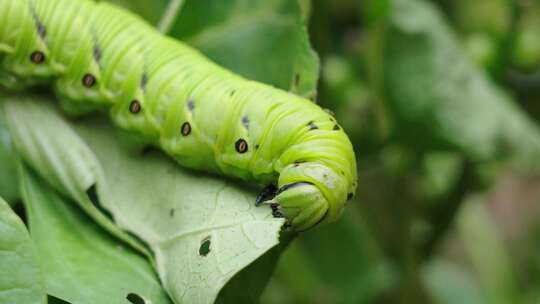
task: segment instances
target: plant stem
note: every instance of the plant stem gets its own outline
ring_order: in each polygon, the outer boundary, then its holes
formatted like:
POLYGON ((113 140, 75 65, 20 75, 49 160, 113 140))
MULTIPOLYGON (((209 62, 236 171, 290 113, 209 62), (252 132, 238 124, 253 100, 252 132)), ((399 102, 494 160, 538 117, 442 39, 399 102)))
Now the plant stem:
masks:
POLYGON ((184 2, 183 0, 170 0, 169 4, 166 9, 157 27, 158 31, 165 34, 168 33, 172 26, 184 2))

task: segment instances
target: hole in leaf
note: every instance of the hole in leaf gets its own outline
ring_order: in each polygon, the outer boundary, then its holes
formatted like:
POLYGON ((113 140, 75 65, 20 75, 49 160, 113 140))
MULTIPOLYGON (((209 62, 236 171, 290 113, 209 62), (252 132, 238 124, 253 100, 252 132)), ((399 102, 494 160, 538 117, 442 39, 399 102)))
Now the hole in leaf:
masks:
POLYGON ((49 294, 48 296, 47 294, 47 303, 52 304, 72 304, 69 302, 64 300, 53 296, 49 294))
POLYGON ((142 297, 135 293, 129 293, 126 297, 126 299, 130 302, 134 304, 145 304, 146 302, 142 297))
POLYGON ((104 215, 112 222, 114 222, 114 220, 112 214, 100 204, 99 197, 98 199, 96 184, 94 184, 85 192, 88 196, 93 205, 104 215))
POLYGON ((12 209, 27 226, 28 223, 27 218, 26 209, 22 201, 16 201, 14 205, 12 205, 12 209))
POLYGON ((203 256, 203 257, 208 255, 210 253, 211 247, 211 241, 210 237, 207 237, 201 241, 201 244, 199 250, 199 255, 203 256))

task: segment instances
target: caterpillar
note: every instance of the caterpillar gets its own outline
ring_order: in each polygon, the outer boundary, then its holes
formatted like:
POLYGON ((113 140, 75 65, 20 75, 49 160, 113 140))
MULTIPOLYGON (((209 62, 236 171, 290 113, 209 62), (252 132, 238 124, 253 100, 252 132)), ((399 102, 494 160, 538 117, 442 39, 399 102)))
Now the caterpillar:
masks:
POLYGON ((321 222, 334 222, 342 212, 346 201, 352 197, 357 183, 356 163, 353 148, 347 136, 332 115, 311 101, 265 84, 245 79, 212 62, 196 50, 155 30, 152 26, 133 14, 110 4, 88 0, 0 0, 0 82, 5 89, 20 89, 43 83, 52 88, 63 110, 69 113, 82 114, 94 111, 107 111, 115 125, 134 134, 144 143, 159 148, 183 166, 256 182, 266 186, 256 199, 256 205, 269 204, 274 216, 286 218, 289 226, 298 231, 307 229, 321 222))

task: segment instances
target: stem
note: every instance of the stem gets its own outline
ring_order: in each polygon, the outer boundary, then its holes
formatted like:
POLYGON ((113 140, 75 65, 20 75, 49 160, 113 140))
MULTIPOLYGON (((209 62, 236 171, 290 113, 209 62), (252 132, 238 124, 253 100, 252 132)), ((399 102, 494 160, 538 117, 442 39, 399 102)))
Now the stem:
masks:
POLYGON ((157 27, 158 31, 165 34, 168 33, 172 26, 184 2, 183 0, 170 0, 169 4, 157 27))

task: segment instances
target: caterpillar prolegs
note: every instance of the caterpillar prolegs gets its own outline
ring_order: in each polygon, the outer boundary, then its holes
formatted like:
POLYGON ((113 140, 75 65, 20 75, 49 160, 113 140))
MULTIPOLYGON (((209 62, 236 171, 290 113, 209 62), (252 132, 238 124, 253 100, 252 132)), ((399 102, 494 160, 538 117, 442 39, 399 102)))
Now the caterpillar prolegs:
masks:
POLYGON ((133 132, 150 144, 158 147, 184 166, 223 174, 270 185, 257 197, 257 203, 269 204, 275 216, 285 216, 294 229, 304 230, 320 222, 335 221, 356 189, 356 166, 354 153, 349 139, 332 116, 310 101, 264 84, 247 80, 220 67, 186 45, 160 34, 144 21, 128 12, 105 3, 97 3, 87 0, 0 0, 0 80, 4 87, 13 88, 29 86, 37 82, 46 82, 51 85, 66 111, 82 113, 101 108, 109 110, 112 121, 118 126, 133 132))

